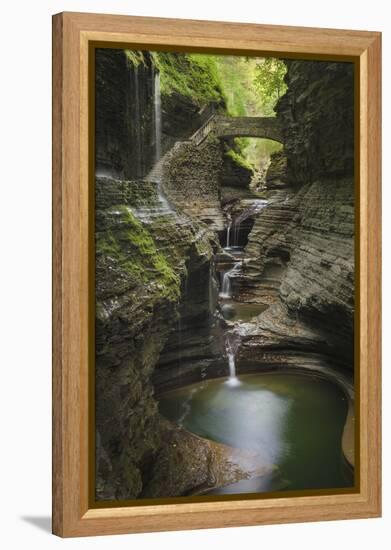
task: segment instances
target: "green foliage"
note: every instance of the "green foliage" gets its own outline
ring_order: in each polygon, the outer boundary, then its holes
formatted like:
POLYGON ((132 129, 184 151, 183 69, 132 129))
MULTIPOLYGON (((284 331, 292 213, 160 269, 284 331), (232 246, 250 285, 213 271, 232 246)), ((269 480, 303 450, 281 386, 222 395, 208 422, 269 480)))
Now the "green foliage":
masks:
POLYGON ((180 279, 167 261, 163 254, 157 250, 154 240, 150 234, 136 218, 128 207, 120 205, 113 208, 113 213, 121 215, 117 228, 108 230, 101 234, 97 232, 96 241, 96 252, 111 257, 135 282, 147 284, 154 281, 161 286, 161 294, 173 300, 177 299, 180 293, 180 279))
POLYGON ((153 52, 153 58, 155 63, 160 72, 161 78, 161 92, 168 95, 175 92, 191 99, 200 105, 209 102, 215 102, 219 103, 223 102, 223 94, 218 76, 216 65, 214 60, 214 56, 210 56, 195 54, 183 54, 164 52, 153 52))
POLYGON ((230 149, 224 154, 229 158, 236 164, 248 170, 253 171, 253 167, 247 159, 241 154, 232 149, 230 149))
MULTIPOLYGON (((248 162, 255 167, 262 165, 268 164, 271 154, 281 150, 283 146, 279 143, 272 140, 267 139, 253 138, 249 138, 247 143, 240 145, 240 150, 245 157, 248 162)), ((235 141, 236 143, 236 139, 244 139, 242 138, 236 138, 235 141)))
POLYGON ((248 58, 241 56, 212 56, 214 57, 219 77, 226 101, 228 114, 232 116, 262 115, 262 100, 258 94, 253 84, 255 75, 254 71, 256 66, 255 58, 248 58))
POLYGON ((264 103, 267 108, 267 114, 272 114, 275 104, 278 100, 286 91, 287 87, 284 81, 284 77, 286 72, 286 67, 283 61, 275 58, 265 58, 258 60, 256 66, 255 77, 254 82, 257 90, 264 99, 264 103))
POLYGON ((134 66, 136 67, 141 64, 146 65, 144 55, 142 51, 134 50, 125 50, 125 53, 129 63, 134 66))
MULTIPOLYGON (((219 79, 224 95, 228 114, 232 116, 275 116, 274 107, 279 95, 283 94, 286 89, 283 79, 286 69, 285 65, 282 61, 272 58, 265 59, 261 58, 238 56, 214 56, 219 79), (260 71, 259 67, 265 62, 270 71, 276 69, 277 73, 272 75, 273 86, 277 86, 278 92, 270 95, 267 91, 261 88, 258 82, 260 71)), ((268 162, 271 153, 281 149, 281 144, 268 140, 264 140, 245 137, 235 138, 234 151, 236 155, 235 161, 247 168, 253 168, 268 162)), ((264 70, 263 76, 267 77, 264 70)))
MULTIPOLYGON (((175 92, 189 99, 200 106, 213 102, 217 104, 231 116, 275 116, 274 108, 278 99, 286 90, 284 79, 286 68, 284 62, 275 58, 258 58, 254 57, 164 52, 151 52, 153 62, 160 72, 161 88, 162 95, 169 95, 175 92)), ((236 162, 251 166, 257 166, 268 158, 272 152, 280 149, 280 145, 271 141, 243 137, 235 139, 236 162)), ((143 52, 132 50, 125 50, 130 63, 137 67, 140 63, 146 64, 143 52)))

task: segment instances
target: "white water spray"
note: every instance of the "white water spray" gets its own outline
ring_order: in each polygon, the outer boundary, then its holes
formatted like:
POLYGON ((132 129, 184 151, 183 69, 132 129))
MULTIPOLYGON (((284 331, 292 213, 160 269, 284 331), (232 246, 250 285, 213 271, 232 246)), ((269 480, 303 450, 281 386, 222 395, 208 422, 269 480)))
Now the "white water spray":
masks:
POLYGON ((226 382, 228 386, 234 387, 240 385, 241 383, 236 374, 235 354, 238 348, 239 342, 238 340, 235 341, 232 337, 232 335, 227 335, 226 342, 226 351, 228 360, 229 372, 229 377, 226 382))
POLYGON ((225 298, 230 298, 231 296, 231 282, 230 278, 235 271, 238 271, 241 266, 241 262, 238 262, 234 264, 233 268, 228 271, 224 273, 223 277, 222 286, 222 290, 220 294, 220 297, 225 298))
POLYGON ((230 232, 232 223, 230 221, 227 226, 226 241, 226 247, 227 249, 230 248, 230 232))
POLYGON ((155 134, 155 161, 156 163, 160 160, 161 156, 161 145, 162 123, 161 104, 160 81, 160 73, 156 71, 154 81, 154 102, 155 134))
POLYGON ((141 119, 140 101, 139 78, 138 68, 139 67, 135 66, 134 71, 134 84, 135 106, 135 127, 136 145, 137 159, 136 157, 137 167, 137 177, 142 177, 142 154, 141 131, 141 126, 142 128, 141 119))

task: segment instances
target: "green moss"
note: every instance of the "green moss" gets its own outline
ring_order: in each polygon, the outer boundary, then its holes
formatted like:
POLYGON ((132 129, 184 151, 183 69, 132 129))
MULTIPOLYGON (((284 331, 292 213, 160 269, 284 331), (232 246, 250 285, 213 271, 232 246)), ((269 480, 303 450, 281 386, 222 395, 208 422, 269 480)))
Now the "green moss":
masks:
POLYGON ((239 166, 253 172, 253 167, 241 154, 237 152, 232 149, 230 149, 224 154, 232 161, 239 166))
POLYGON ((217 68, 214 60, 214 56, 209 56, 193 54, 181 54, 165 52, 154 52, 153 55, 154 62, 160 72, 161 78, 161 90, 162 94, 169 95, 174 92, 178 93, 193 100, 195 102, 201 105, 207 102, 215 102, 219 103, 223 102, 223 94, 220 82, 218 76, 217 68))
POLYGON ((163 254, 157 250, 154 240, 150 234, 141 223, 126 206, 120 205, 111 209, 111 214, 118 217, 117 226, 101 234, 97 233, 96 242, 96 253, 110 257, 134 280, 142 284, 156 282, 162 295, 174 301, 180 296, 180 279, 163 254))
POLYGON ((141 64, 146 65, 144 55, 142 51, 134 50, 125 50, 125 53, 128 60, 129 64, 134 66, 136 67, 141 64))

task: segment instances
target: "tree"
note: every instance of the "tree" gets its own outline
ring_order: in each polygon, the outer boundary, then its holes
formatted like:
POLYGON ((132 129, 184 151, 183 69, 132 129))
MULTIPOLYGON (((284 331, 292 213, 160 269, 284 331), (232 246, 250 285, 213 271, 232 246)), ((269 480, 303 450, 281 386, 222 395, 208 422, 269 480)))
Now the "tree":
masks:
POLYGON ((257 63, 255 71, 254 83, 258 91, 263 98, 265 106, 268 107, 268 110, 272 111, 280 96, 284 94, 287 87, 284 81, 284 76, 286 72, 286 67, 283 61, 275 58, 264 58, 257 63))

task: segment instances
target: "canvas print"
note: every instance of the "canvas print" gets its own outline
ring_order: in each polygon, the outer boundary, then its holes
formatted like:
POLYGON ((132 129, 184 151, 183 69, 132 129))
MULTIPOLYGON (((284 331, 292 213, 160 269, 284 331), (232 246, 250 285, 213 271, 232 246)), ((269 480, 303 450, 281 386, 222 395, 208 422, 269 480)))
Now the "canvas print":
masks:
POLYGON ((354 67, 353 63, 183 52, 143 51, 115 48, 96 48, 94 94, 95 229, 94 494, 97 502, 149 502, 153 499, 223 499, 238 495, 286 495, 351 489, 355 485, 354 372, 355 221, 354 146, 354 67))

